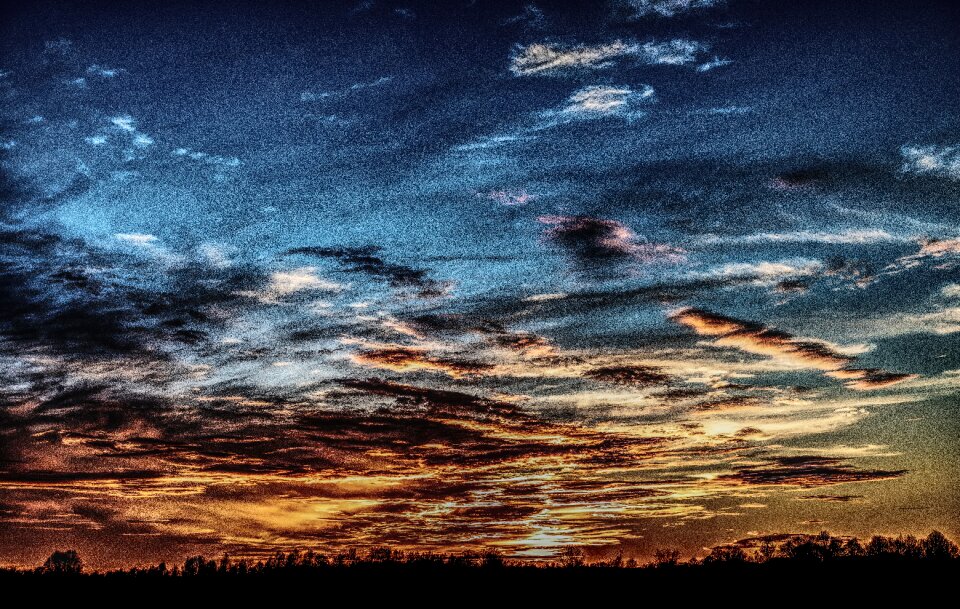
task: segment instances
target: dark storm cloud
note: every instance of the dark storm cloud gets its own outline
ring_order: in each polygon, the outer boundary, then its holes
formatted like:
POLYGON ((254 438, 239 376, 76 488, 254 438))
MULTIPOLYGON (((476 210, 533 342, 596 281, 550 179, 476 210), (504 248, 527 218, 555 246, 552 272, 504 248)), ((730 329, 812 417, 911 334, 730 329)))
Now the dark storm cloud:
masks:
MULTIPOLYGON (((192 344, 204 341, 207 328, 216 323, 207 312, 209 308, 243 304, 243 298, 237 294, 266 282, 264 273, 250 268, 215 269, 197 264, 167 270, 163 288, 149 289, 121 280, 117 273, 91 272, 98 267, 142 266, 148 263, 93 249, 78 240, 65 241, 54 235, 35 230, 23 230, 3 232, 5 254, 0 262, 0 302, 7 313, 0 330, 10 344, 22 348, 42 348, 64 355, 112 356, 145 353, 161 343, 192 344)), ((144 268, 148 275, 158 271, 144 268)))

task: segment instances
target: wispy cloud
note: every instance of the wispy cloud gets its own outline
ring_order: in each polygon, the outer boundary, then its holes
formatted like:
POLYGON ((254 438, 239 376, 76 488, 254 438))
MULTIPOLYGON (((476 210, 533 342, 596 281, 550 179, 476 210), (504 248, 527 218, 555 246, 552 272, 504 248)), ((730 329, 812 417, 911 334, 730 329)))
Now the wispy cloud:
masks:
POLYGON ((857 357, 838 346, 824 341, 796 337, 788 333, 759 324, 720 315, 700 309, 686 307, 670 315, 673 320, 690 328, 700 335, 711 337, 714 344, 772 358, 800 368, 817 370, 833 378, 847 380, 847 387, 863 390, 881 388, 915 378, 917 375, 896 373, 881 370, 854 367, 857 357))
POLYGON ((524 205, 537 199, 538 195, 530 193, 525 189, 497 189, 482 193, 478 193, 478 195, 506 206, 515 206, 524 205))
POLYGON ((773 285, 786 280, 812 276, 821 271, 824 266, 821 262, 815 260, 800 259, 774 262, 767 261, 744 263, 729 263, 710 269, 698 275, 712 278, 737 280, 738 285, 746 281, 752 282, 758 285, 773 285))
POLYGON ((700 64, 696 67, 698 72, 705 72, 732 64, 732 60, 718 57, 715 57, 711 60, 700 64))
POLYGON ((669 245, 644 242, 627 226, 617 221, 583 216, 559 216, 547 215, 537 218, 540 222, 551 227, 546 230, 546 236, 550 241, 567 249, 579 257, 590 259, 606 259, 620 257, 628 257, 647 262, 679 262, 685 260, 685 252, 681 249, 669 245))
POLYGON ((924 146, 908 145, 901 148, 900 152, 904 160, 901 171, 914 174, 939 176, 954 180, 960 180, 960 146, 928 145, 924 146))
POLYGON ((227 157, 208 153, 187 148, 180 147, 175 149, 171 152, 171 156, 183 158, 202 163, 227 168, 232 168, 239 167, 242 163, 238 157, 227 157))
POLYGON ((544 116, 562 119, 566 118, 584 120, 614 115, 624 117, 633 117, 642 116, 643 112, 638 108, 655 100, 655 92, 653 87, 644 84, 640 90, 635 90, 628 86, 595 85, 585 87, 575 92, 567 99, 566 104, 561 109, 547 112, 544 116))
POLYGON ((337 291, 342 290, 344 286, 324 279, 318 276, 316 267, 301 267, 295 269, 274 272, 270 277, 270 281, 267 290, 268 294, 280 297, 302 291, 311 290, 337 291))
POLYGON ((481 374, 493 367, 489 364, 463 359, 431 355, 426 349, 421 348, 391 345, 362 351, 354 356, 353 360, 358 364, 402 372, 420 370, 441 372, 455 378, 459 378, 481 374))
POLYGON ((723 4, 724 0, 625 0, 626 6, 631 10, 634 17, 642 17, 651 16, 670 17, 696 10, 710 8, 723 4))
POLYGON ((860 482, 895 478, 905 475, 907 470, 865 470, 856 468, 845 463, 840 459, 809 455, 801 456, 775 457, 769 463, 739 467, 736 473, 722 476, 722 479, 748 485, 782 485, 806 488, 852 482, 860 482))
POLYGON ((516 76, 547 75, 555 75, 572 70, 599 69, 611 67, 619 60, 629 58, 648 64, 681 65, 694 62, 708 48, 704 44, 686 39, 680 38, 666 41, 638 43, 619 40, 604 44, 592 45, 567 45, 556 43, 536 43, 525 46, 517 45, 511 58, 510 70, 516 76))
POLYGON ((159 239, 155 236, 151 234, 137 233, 119 233, 114 236, 119 240, 133 245, 144 246, 158 243, 159 239))
POLYGON ((895 274, 917 267, 930 261, 936 261, 940 264, 952 266, 960 257, 960 238, 947 238, 943 239, 924 239, 920 241, 918 251, 914 254, 901 257, 886 267, 885 274, 895 274))
POLYGON ((955 283, 951 283, 946 285, 941 289, 940 293, 943 297, 948 298, 960 298, 960 284, 955 283))
POLYGON ((121 74, 123 70, 116 68, 111 68, 97 64, 93 64, 87 68, 87 75, 95 76, 106 79, 110 79, 115 78, 121 74))
POLYGON ((383 76, 373 80, 358 82, 343 88, 337 89, 317 91, 304 91, 301 95, 300 100, 304 102, 320 102, 344 97, 365 90, 380 87, 388 84, 394 79, 390 76, 383 76))
POLYGON ((680 38, 661 42, 647 42, 640 46, 637 54, 645 63, 663 65, 683 65, 695 62, 700 54, 707 50, 707 46, 702 43, 686 39, 680 38))
POLYGON ((511 17, 505 19, 502 23, 504 25, 521 25, 534 30, 541 30, 547 25, 547 20, 542 10, 532 3, 524 6, 520 13, 511 17))
POLYGON ((892 234, 885 230, 877 229, 845 229, 834 232, 804 230, 788 232, 769 232, 740 235, 708 236, 701 239, 702 243, 735 244, 794 244, 811 243, 834 244, 863 244, 907 242, 913 240, 912 237, 892 234))

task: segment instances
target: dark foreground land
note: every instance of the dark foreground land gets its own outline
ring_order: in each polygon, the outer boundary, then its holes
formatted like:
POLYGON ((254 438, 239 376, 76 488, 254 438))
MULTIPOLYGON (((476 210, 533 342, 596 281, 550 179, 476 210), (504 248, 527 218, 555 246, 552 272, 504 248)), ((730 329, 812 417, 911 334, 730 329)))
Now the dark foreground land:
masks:
POLYGON ((171 568, 165 564, 102 572, 84 570, 81 558, 74 551, 55 552, 43 565, 33 569, 0 569, 0 583, 7 592, 18 586, 33 588, 37 600, 71 591, 94 591, 109 596, 120 596, 130 589, 155 591, 162 596, 201 588, 214 591, 221 600, 243 600, 247 593, 282 595, 348 593, 351 599, 437 599, 456 605, 482 598, 506 601, 517 598, 533 599, 612 598, 638 604, 651 598, 716 599, 754 604, 813 598, 824 605, 860 605, 867 599, 892 602, 894 598, 934 600, 951 606, 960 580, 960 551, 955 544, 936 531, 926 538, 876 536, 864 545, 854 538, 833 537, 827 534, 769 536, 717 547, 703 559, 680 562, 677 551, 658 551, 653 562, 643 565, 619 557, 588 563, 579 549, 568 549, 556 562, 534 563, 507 560, 498 554, 445 554, 406 553, 383 548, 327 556, 313 552, 278 553, 263 561, 232 560, 226 556, 216 561, 197 556, 171 568))

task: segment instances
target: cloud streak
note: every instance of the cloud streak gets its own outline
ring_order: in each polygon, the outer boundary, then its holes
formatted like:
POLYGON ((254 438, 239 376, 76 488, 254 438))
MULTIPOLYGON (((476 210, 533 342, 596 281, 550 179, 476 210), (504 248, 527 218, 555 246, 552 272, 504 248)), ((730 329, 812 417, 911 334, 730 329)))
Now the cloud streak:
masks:
POLYGON ((848 380, 847 386, 854 389, 865 390, 883 388, 917 377, 912 374, 895 373, 874 369, 864 369, 853 367, 856 357, 840 351, 837 347, 821 341, 799 338, 784 332, 758 324, 716 314, 702 309, 686 308, 671 314, 671 319, 691 329, 700 335, 710 337, 714 345, 731 348, 775 359, 796 367, 820 371, 830 377, 848 380))
POLYGON ((556 76, 567 72, 610 68, 623 59, 632 59, 638 62, 651 65, 686 65, 694 62, 708 48, 702 43, 681 38, 664 41, 651 41, 640 43, 617 40, 608 43, 595 45, 570 45, 545 42, 516 47, 510 61, 510 71, 515 76, 556 76))

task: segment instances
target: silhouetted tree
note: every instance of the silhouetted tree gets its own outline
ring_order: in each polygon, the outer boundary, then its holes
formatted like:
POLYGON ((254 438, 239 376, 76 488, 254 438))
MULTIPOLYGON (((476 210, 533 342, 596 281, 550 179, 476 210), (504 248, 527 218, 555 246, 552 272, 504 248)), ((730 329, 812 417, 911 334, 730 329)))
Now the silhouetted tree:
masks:
POLYGON ((702 561, 704 565, 727 563, 742 563, 747 562, 747 557, 742 548, 734 546, 720 546, 712 549, 711 553, 702 561))
POLYGON ((654 555, 654 565, 657 567, 671 567, 676 566, 679 561, 680 553, 678 550, 666 549, 656 549, 654 555))
POLYGON ((483 554, 481 565, 486 568, 500 568, 506 566, 503 557, 499 551, 495 550, 491 550, 483 554))
POLYGON ((568 546, 570 547, 565 547, 561 553, 561 565, 568 568, 577 567, 581 567, 585 565, 584 551, 578 547, 568 546))
POLYGON ((892 540, 887 537, 876 535, 871 538, 865 549, 866 556, 878 557, 891 555, 893 553, 892 546, 892 540))
POLYGON ((944 536, 941 532, 934 530, 922 541, 922 545, 924 558, 932 560, 945 560, 956 559, 960 554, 960 548, 954 543, 944 536))
POLYGON ((844 545, 843 554, 848 557, 861 557, 865 555, 866 551, 858 539, 854 537, 848 540, 844 545))
POLYGON ((72 550, 54 551, 46 560, 42 568, 42 573, 64 575, 74 575, 82 573, 83 569, 83 563, 76 551, 72 550))

